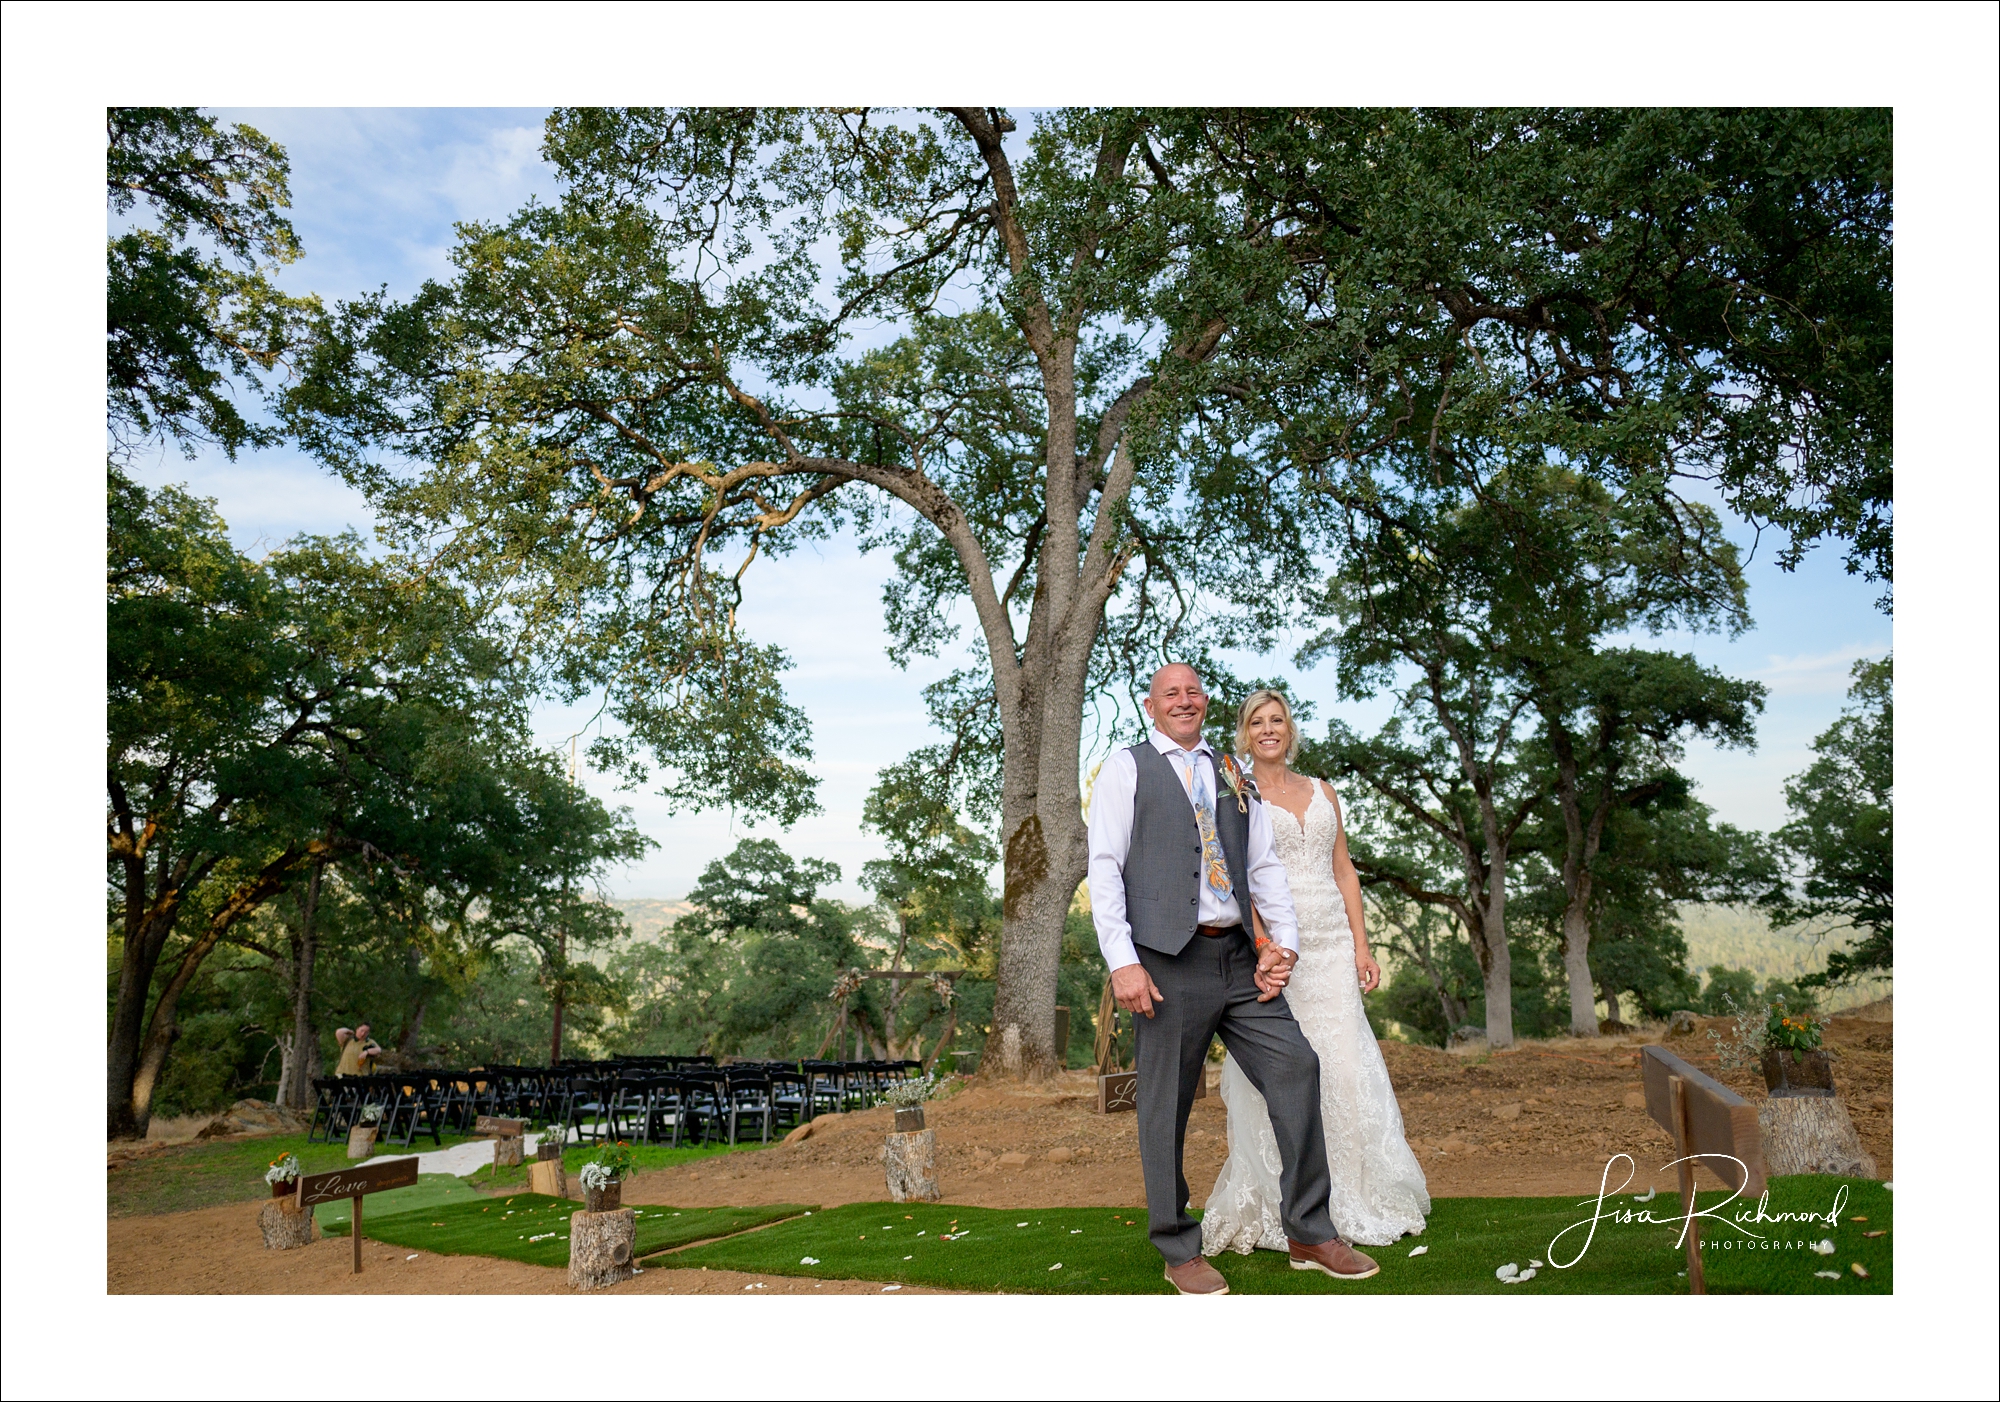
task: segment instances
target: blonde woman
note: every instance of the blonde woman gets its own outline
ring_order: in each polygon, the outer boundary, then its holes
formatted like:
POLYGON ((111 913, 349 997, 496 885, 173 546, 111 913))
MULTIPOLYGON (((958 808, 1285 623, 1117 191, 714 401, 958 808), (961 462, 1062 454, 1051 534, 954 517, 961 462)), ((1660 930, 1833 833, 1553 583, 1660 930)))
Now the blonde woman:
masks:
MULTIPOLYGON (((1361 995, 1379 985, 1381 972, 1368 950, 1358 876, 1348 855, 1341 804, 1331 784, 1293 773, 1299 738, 1289 704, 1276 692, 1259 689, 1246 700, 1239 713, 1236 749, 1250 761, 1261 800, 1269 806, 1274 846, 1286 869, 1296 913, 1300 951, 1284 996, 1319 1060, 1322 1115, 1331 1180, 1330 1215, 1344 1240, 1383 1246, 1423 1229, 1430 1202, 1424 1175, 1408 1144, 1384 1060, 1366 1019, 1361 995)), ((1286 1248, 1279 1189, 1280 1159, 1264 1099, 1232 1059, 1225 1058, 1220 1091, 1227 1112, 1228 1158, 1207 1201, 1202 1222, 1203 1254, 1286 1248)))

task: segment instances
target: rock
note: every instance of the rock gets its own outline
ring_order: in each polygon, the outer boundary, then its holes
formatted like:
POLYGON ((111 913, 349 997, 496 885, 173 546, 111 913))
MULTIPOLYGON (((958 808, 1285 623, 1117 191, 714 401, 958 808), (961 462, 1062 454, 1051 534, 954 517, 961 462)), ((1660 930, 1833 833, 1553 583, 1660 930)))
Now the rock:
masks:
POLYGON ((1644 1110, 1647 1104, 1645 1094, 1640 1091, 1634 1091, 1623 1094, 1622 1103, 1625 1108, 1644 1110))
POLYGON ((600 1289, 620 1283, 634 1274, 633 1250, 636 1232, 636 1212, 629 1207, 597 1214, 579 1210, 571 1215, 569 1283, 578 1290, 600 1289))
POLYGON ((1030 1161, 1030 1155, 1017 1151, 1010 1151, 1000 1155, 998 1161, 1001 1166, 1008 1167, 1026 1166, 1030 1161))
POLYGON ((238 1134, 304 1133, 309 1125, 309 1118, 305 1113, 262 1100, 247 1099, 238 1101, 197 1133, 196 1138, 205 1140, 238 1134))
POLYGON ((265 1247, 272 1250, 294 1249, 308 1245, 316 1238, 316 1229, 312 1212, 299 1207, 297 1193, 267 1200, 260 1212, 258 1222, 265 1247))
POLYGON ((1059 1147, 1049 1152, 1047 1156, 1048 1160, 1053 1163, 1067 1163, 1072 1161, 1075 1156, 1074 1151, 1067 1147, 1059 1147))
POLYGON ((1877 1164, 1863 1149, 1846 1108, 1837 1097, 1771 1097, 1759 1106, 1758 1117, 1765 1166, 1770 1175, 1813 1174, 1873 1178, 1877 1176, 1877 1164))
POLYGON ((1524 1107, 1519 1103, 1511 1103, 1495 1107, 1490 1112, 1493 1118, 1504 1121, 1518 1120, 1524 1107))
POLYGON ((915 1201, 935 1202, 941 1199, 937 1170, 936 1129, 926 1129, 912 1133, 892 1133, 887 1136, 882 1154, 891 1200, 896 1202, 915 1201))
POLYGON ((1696 1014, 1689 1010, 1682 1009, 1672 1012, 1670 1016, 1669 1035, 1691 1035, 1696 1029, 1696 1014))

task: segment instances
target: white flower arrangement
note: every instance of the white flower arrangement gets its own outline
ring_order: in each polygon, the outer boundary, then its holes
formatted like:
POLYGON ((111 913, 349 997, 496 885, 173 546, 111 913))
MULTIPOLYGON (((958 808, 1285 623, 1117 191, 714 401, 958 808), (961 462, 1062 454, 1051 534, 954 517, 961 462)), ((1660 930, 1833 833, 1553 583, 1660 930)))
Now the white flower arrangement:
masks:
POLYGON ((588 1189, 601 1191, 619 1180, 610 1167, 602 1163, 592 1162, 584 1165, 581 1170, 580 1177, 584 1187, 588 1189))
POLYGON ((905 1080, 890 1087, 878 1097, 877 1103, 899 1109, 911 1109, 947 1094, 955 1086, 957 1077, 941 1076, 931 1071, 921 1076, 905 1080))
POLYGON ((379 1124, 382 1118, 384 1107, 378 1103, 371 1103, 363 1106, 360 1112, 360 1121, 362 1125, 371 1127, 379 1124))
POLYGON ((288 1152, 268 1167, 265 1176, 266 1184, 273 1184, 296 1181, 300 1175, 300 1166, 296 1155, 288 1152))

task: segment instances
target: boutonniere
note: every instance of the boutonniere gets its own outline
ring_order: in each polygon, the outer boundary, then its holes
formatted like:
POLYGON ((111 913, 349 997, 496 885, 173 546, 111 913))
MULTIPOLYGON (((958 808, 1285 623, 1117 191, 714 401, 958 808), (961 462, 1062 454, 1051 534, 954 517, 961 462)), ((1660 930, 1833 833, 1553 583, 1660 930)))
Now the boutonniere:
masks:
POLYGON ((1239 812, 1247 814, 1249 800, 1260 797, 1257 791, 1254 779, 1240 767, 1233 755, 1225 755, 1221 760, 1220 771, 1223 784, 1236 801, 1239 812))

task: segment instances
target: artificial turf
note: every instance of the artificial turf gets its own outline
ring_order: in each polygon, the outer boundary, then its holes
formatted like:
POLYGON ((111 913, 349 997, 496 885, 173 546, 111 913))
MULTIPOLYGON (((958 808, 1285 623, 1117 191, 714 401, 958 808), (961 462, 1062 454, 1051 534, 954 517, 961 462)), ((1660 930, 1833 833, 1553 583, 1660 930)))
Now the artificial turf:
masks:
MULTIPOLYGON (((442 1255, 482 1255, 542 1266, 561 1267, 568 1265, 570 1216, 582 1206, 576 1201, 522 1192, 497 1199, 480 1193, 473 1199, 378 1215, 375 1195, 364 1205, 363 1232, 368 1239, 442 1255)), ((642 1257, 696 1241, 741 1232, 808 1211, 798 1204, 746 1208, 676 1209, 651 1205, 633 1205, 636 1216, 635 1257, 642 1257)), ((346 1235, 349 1223, 344 1211, 335 1223, 321 1222, 328 1235, 346 1235)))
MULTIPOLYGON (((366 1195, 363 1211, 364 1231, 370 1233, 377 1218, 464 1202, 488 1202, 490 1198, 478 1190, 470 1179, 441 1174, 419 1174, 416 1184, 405 1187, 366 1195)), ((343 1235, 348 1231, 351 1215, 350 1199, 340 1199, 318 1204, 314 1209, 315 1217, 323 1233, 343 1235)))
MULTIPOLYGON (((802 1277, 862 1279, 982 1292, 1056 1294, 1171 1294, 1139 1211, 1097 1208, 1012 1210, 878 1203, 829 1209, 744 1236, 676 1253, 670 1264, 802 1277)), ((1216 1258, 1215 1264, 1240 1293, 1526 1294, 1675 1294, 1688 1290, 1678 1222, 1602 1220, 1579 1261, 1582 1229, 1551 1243, 1566 1226, 1590 1220, 1596 1202, 1572 1198, 1438 1198, 1424 1235, 1368 1251, 1382 1266, 1377 1277, 1355 1283, 1292 1270, 1283 1254, 1264 1251, 1216 1258), (1534 1260, 1543 1263, 1525 1284, 1507 1285, 1494 1272, 1509 1261, 1526 1270, 1534 1260)), ((1836 1224, 1745 1224, 1756 1240, 1717 1220, 1703 1222, 1708 1286, 1712 1293, 1891 1293, 1890 1192, 1874 1181, 1804 1177, 1773 1180, 1767 1211, 1827 1213, 1843 1183, 1849 1192, 1836 1224), (1807 1242, 1833 1240, 1834 1254, 1818 1255, 1807 1242)), ((1606 1200, 1604 1211, 1670 1217, 1681 1211, 1670 1194, 1642 1204, 1628 1197, 1606 1200)), ((1728 1195, 1704 1193, 1699 1205, 1711 1210, 1728 1195)), ((1723 1210, 1730 1218, 1753 1205, 1737 1203, 1723 1210)))

